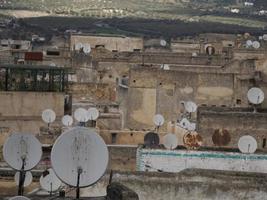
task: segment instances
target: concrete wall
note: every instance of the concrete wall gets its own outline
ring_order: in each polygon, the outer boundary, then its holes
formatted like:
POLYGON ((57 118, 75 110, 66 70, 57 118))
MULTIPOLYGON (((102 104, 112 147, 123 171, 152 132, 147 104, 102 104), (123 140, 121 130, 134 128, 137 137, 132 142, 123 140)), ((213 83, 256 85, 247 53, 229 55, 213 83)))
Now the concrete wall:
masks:
POLYGON ((42 111, 49 108, 54 110, 56 114, 59 119, 64 115, 64 93, 38 92, 0 92, 0 127, 8 128, 10 131, 29 132, 37 134, 40 127, 45 125, 41 118, 42 111))
POLYGON ((264 154, 247 154, 227 152, 198 151, 176 150, 171 151, 169 150, 143 149, 139 148, 137 151, 137 171, 155 171, 160 170, 164 172, 179 172, 185 169, 195 168, 211 170, 237 171, 250 172, 267 173, 266 165, 267 163, 267 156, 264 154))
POLYGON ((198 110, 197 125, 197 130, 203 138, 203 145, 208 146, 214 146, 212 141, 212 137, 216 130, 220 129, 224 129, 228 131, 230 135, 231 139, 230 143, 226 146, 231 147, 237 147, 238 141, 241 136, 246 135, 253 135, 257 141, 259 150, 267 147, 263 147, 263 140, 267 138, 267 127, 266 122, 267 118, 267 114, 266 110, 259 109, 257 113, 253 113, 253 108, 248 109, 240 108, 231 108, 209 107, 199 107, 198 110))
POLYGON ((98 45, 102 45, 108 50, 113 51, 111 50, 122 51, 133 51, 134 49, 138 49, 142 50, 143 48, 143 40, 142 38, 124 37, 120 37, 96 36, 76 35, 72 35, 70 39, 70 47, 73 52, 75 45, 75 44, 80 43, 86 44, 86 43, 90 44, 91 48, 95 48, 98 45))

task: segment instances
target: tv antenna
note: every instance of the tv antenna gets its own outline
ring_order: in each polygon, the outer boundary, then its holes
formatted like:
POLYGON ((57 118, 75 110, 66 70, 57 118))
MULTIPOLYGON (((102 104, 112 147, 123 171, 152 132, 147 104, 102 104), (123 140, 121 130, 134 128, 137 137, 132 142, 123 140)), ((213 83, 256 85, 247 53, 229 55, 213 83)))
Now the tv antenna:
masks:
MULTIPOLYGON (((33 177, 31 172, 29 171, 28 170, 25 174, 25 177, 23 187, 27 187, 28 186, 32 183, 33 177)), ((14 178, 16 185, 19 186, 20 180, 20 172, 16 172, 14 178)))
POLYGON ((156 114, 153 119, 153 121, 156 126, 156 130, 157 130, 164 124, 164 120, 165 121, 163 116, 159 114, 156 114))
POLYGON ((178 145, 178 140, 175 134, 170 133, 166 135, 163 137, 163 144, 165 148, 171 150, 175 149, 178 145))
POLYGON ((62 117, 62 124, 65 126, 69 127, 73 124, 73 120, 72 116, 68 115, 66 115, 62 117))
POLYGON ((83 125, 89 120, 88 115, 88 111, 86 109, 82 108, 79 108, 75 110, 74 114, 74 118, 79 122, 80 122, 81 125, 83 125))
POLYGON ((252 154, 257 150, 257 142, 254 137, 247 135, 245 135, 240 138, 238 142, 238 146, 239 150, 243 153, 247 153, 252 154))
POLYGON ((54 122, 56 118, 56 116, 55 112, 51 109, 47 109, 43 111, 42 114, 42 118, 44 122, 48 124, 48 128, 50 124, 50 123, 54 122))
POLYGON ((42 189, 50 193, 50 196, 52 196, 53 192, 56 192, 60 187, 62 183, 60 179, 57 177, 52 168, 48 168, 50 169, 45 170, 40 178, 40 184, 42 189))
POLYGON ((101 137, 96 133, 90 129, 83 127, 76 127, 67 131, 63 134, 58 137, 52 149, 51 154, 51 163, 54 171, 57 176, 60 180, 66 184, 76 188, 76 198, 79 199, 80 197, 80 188, 90 186, 96 183, 104 174, 107 168, 109 155, 107 147, 105 143, 101 137))
POLYGON ((250 89, 249 90, 247 93, 247 97, 250 103, 252 103, 254 106, 254 112, 256 112, 256 105, 257 105, 261 104, 264 100, 264 93, 260 88, 254 87, 250 89))
POLYGON ((16 133, 12 133, 7 139, 4 144, 3 149, 3 153, 4 159, 7 163, 9 166, 18 171, 19 171, 19 180, 18 195, 23 195, 24 189, 24 184, 26 175, 26 171, 28 171, 35 167, 39 162, 41 158, 42 154, 42 150, 41 143, 32 134, 16 133))
POLYGON ((153 132, 149 132, 145 135, 144 139, 144 143, 145 147, 154 148, 154 147, 158 147, 159 145, 160 139, 158 134, 153 132))

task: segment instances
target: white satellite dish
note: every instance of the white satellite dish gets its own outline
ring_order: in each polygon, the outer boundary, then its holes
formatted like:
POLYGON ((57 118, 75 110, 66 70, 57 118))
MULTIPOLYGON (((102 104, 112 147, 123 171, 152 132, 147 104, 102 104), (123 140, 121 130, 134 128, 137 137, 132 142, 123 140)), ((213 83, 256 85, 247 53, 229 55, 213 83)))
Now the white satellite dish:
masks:
POLYGON ((192 57, 197 57, 198 54, 195 52, 193 52, 192 55, 192 57))
POLYGON ((88 116, 89 120, 96 120, 99 116, 99 111, 95 108, 89 108, 88 111, 88 116))
POLYGON ((263 40, 263 36, 259 36, 259 40, 263 40))
POLYGON ((104 174, 107 168, 109 157, 108 149, 103 139, 96 133, 90 129, 83 127, 76 127, 67 131, 63 134, 58 137, 52 149, 51 154, 51 162, 53 169, 55 173, 61 181, 71 186, 76 187, 76 198, 79 198, 79 187, 86 187, 95 184, 104 174))
POLYGON ((36 166, 39 162, 41 158, 42 154, 42 149, 41 144, 36 137, 31 134, 18 133, 14 133, 9 136, 5 142, 3 149, 3 154, 4 158, 8 165, 10 165, 13 169, 17 170, 21 170, 23 165, 23 160, 24 162, 24 171, 26 171, 30 170, 36 166))
POLYGON ((164 120, 165 121, 163 116, 159 114, 156 114, 153 119, 154 124, 157 126, 161 126, 164 124, 164 120))
POLYGON ((54 63, 50 63, 49 66, 54 67, 56 67, 56 64, 54 63))
MULTIPOLYGON (((33 178, 32 173, 29 171, 28 170, 25 174, 25 178, 23 186, 25 187, 29 186, 32 182, 33 178)), ((16 172, 14 177, 16 185, 19 186, 20 174, 20 172, 16 172)))
POLYGON ((252 45, 254 47, 252 48, 259 49, 260 47, 260 43, 258 41, 254 41, 252 45))
POLYGON ((187 129, 190 131, 195 131, 196 129, 196 123, 191 123, 187 125, 187 129))
POLYGON ((267 34, 265 34, 262 36, 263 40, 267 41, 267 34))
POLYGON ((77 121, 82 122, 87 122, 89 120, 88 115, 88 111, 86 109, 82 108, 77 108, 79 109, 76 109, 74 113, 74 117, 77 121))
POLYGON ((264 95, 263 91, 260 88, 254 87, 250 89, 247 94, 248 99, 250 103, 257 105, 257 104, 261 104, 264 100, 264 95))
POLYGON ((44 122, 49 124, 55 121, 56 117, 56 116, 55 112, 51 109, 47 109, 43 111, 42 114, 42 118, 44 122))
POLYGON ((73 120, 72 116, 68 115, 66 115, 62 117, 62 124, 65 126, 71 126, 73 124, 73 120))
POLYGON ((9 198, 9 200, 31 200, 29 198, 22 196, 17 196, 9 198))
POLYGON ((197 108, 197 105, 195 103, 191 101, 188 101, 184 103, 185 108, 187 112, 192 113, 196 112, 197 108))
POLYGON ((78 51, 82 48, 83 48, 83 44, 82 43, 79 43, 75 44, 75 50, 78 51))
POLYGON ((174 149, 176 148, 178 144, 178 140, 176 136, 177 135, 175 135, 171 133, 168 134, 163 137, 163 144, 166 149, 174 149))
POLYGON ((57 191, 60 187, 62 183, 60 179, 57 177, 52 168, 51 168, 46 171, 47 173, 48 174, 44 173, 43 174, 40 178, 40 184, 42 189, 47 191, 48 192, 52 193, 53 192, 57 191))
POLYGON ((89 54, 91 52, 91 48, 90 44, 85 44, 83 48, 83 52, 86 54, 89 54))
POLYGON ((249 47, 250 47, 254 44, 253 43, 251 40, 247 40, 246 42, 246 46, 249 47))
POLYGON ((183 118, 179 123, 180 126, 185 129, 189 129, 187 128, 191 126, 191 125, 190 121, 186 118, 183 118))
POLYGON ((167 44, 167 42, 165 40, 161 39, 160 42, 161 47, 162 46, 166 46, 167 44))
POLYGON ((254 153, 257 149, 257 141, 252 136, 246 135, 247 136, 243 136, 239 139, 238 144, 238 146, 239 150, 243 153, 254 153))

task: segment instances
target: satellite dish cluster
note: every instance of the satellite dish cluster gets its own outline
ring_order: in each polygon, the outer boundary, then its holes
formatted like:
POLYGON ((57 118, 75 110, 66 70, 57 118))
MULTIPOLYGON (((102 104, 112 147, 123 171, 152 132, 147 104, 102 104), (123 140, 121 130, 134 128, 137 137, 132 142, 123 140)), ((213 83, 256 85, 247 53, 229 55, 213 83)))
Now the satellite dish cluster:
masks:
POLYGON ((89 54, 91 52, 91 48, 90 44, 86 43, 87 44, 78 43, 76 44, 75 45, 75 51, 83 52, 85 54, 89 54))
POLYGON ((251 47, 255 49, 259 49, 261 46, 260 42, 256 41, 248 40, 246 42, 246 48, 251 48, 251 47))
MULTIPOLYGON (((79 199, 80 195, 80 188, 89 186, 95 184, 104 174, 107 168, 109 157, 108 149, 104 141, 93 129, 89 129, 81 126, 76 126, 64 132, 58 137, 53 146, 51 153, 51 162, 52 168, 48 168, 45 170, 40 178, 40 185, 42 189, 50 193, 51 195, 59 190, 63 185, 63 183, 72 187, 76 187, 76 199, 79 199)), ((24 188, 31 184, 33 177, 30 171, 40 162, 42 155, 42 146, 38 139, 33 134, 27 133, 13 133, 6 140, 3 147, 3 155, 6 162, 10 167, 17 171, 14 178, 18 188, 18 196, 10 198, 14 200, 28 200, 28 198, 23 196, 24 194, 24 188)), ((96 108, 91 108, 87 110, 80 108, 74 112, 74 118, 80 122, 86 122, 86 120, 96 120, 100 114, 96 108)), ((47 109, 42 112, 42 118, 45 123, 49 124, 54 122, 56 118, 56 114, 52 109, 47 109)), ((73 123, 73 118, 66 114, 62 119, 63 126, 71 126, 73 123)))

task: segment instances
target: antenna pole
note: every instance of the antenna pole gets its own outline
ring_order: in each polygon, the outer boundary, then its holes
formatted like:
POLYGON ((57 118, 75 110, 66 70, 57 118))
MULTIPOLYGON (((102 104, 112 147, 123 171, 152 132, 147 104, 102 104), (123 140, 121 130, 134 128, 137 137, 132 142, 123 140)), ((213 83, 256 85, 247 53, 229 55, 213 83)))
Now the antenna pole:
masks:
POLYGON ((82 172, 82 168, 80 167, 79 166, 77 171, 78 173, 77 179, 76 194, 76 199, 79 199, 80 197, 80 186, 79 188, 80 182, 80 176, 82 172))
POLYGON ((22 158, 22 167, 20 171, 19 178, 19 184, 18 191, 18 195, 23 196, 24 190, 25 173, 24 169, 25 165, 25 158, 22 158))
POLYGON ((52 181, 50 184, 50 196, 52 196, 52 181))

